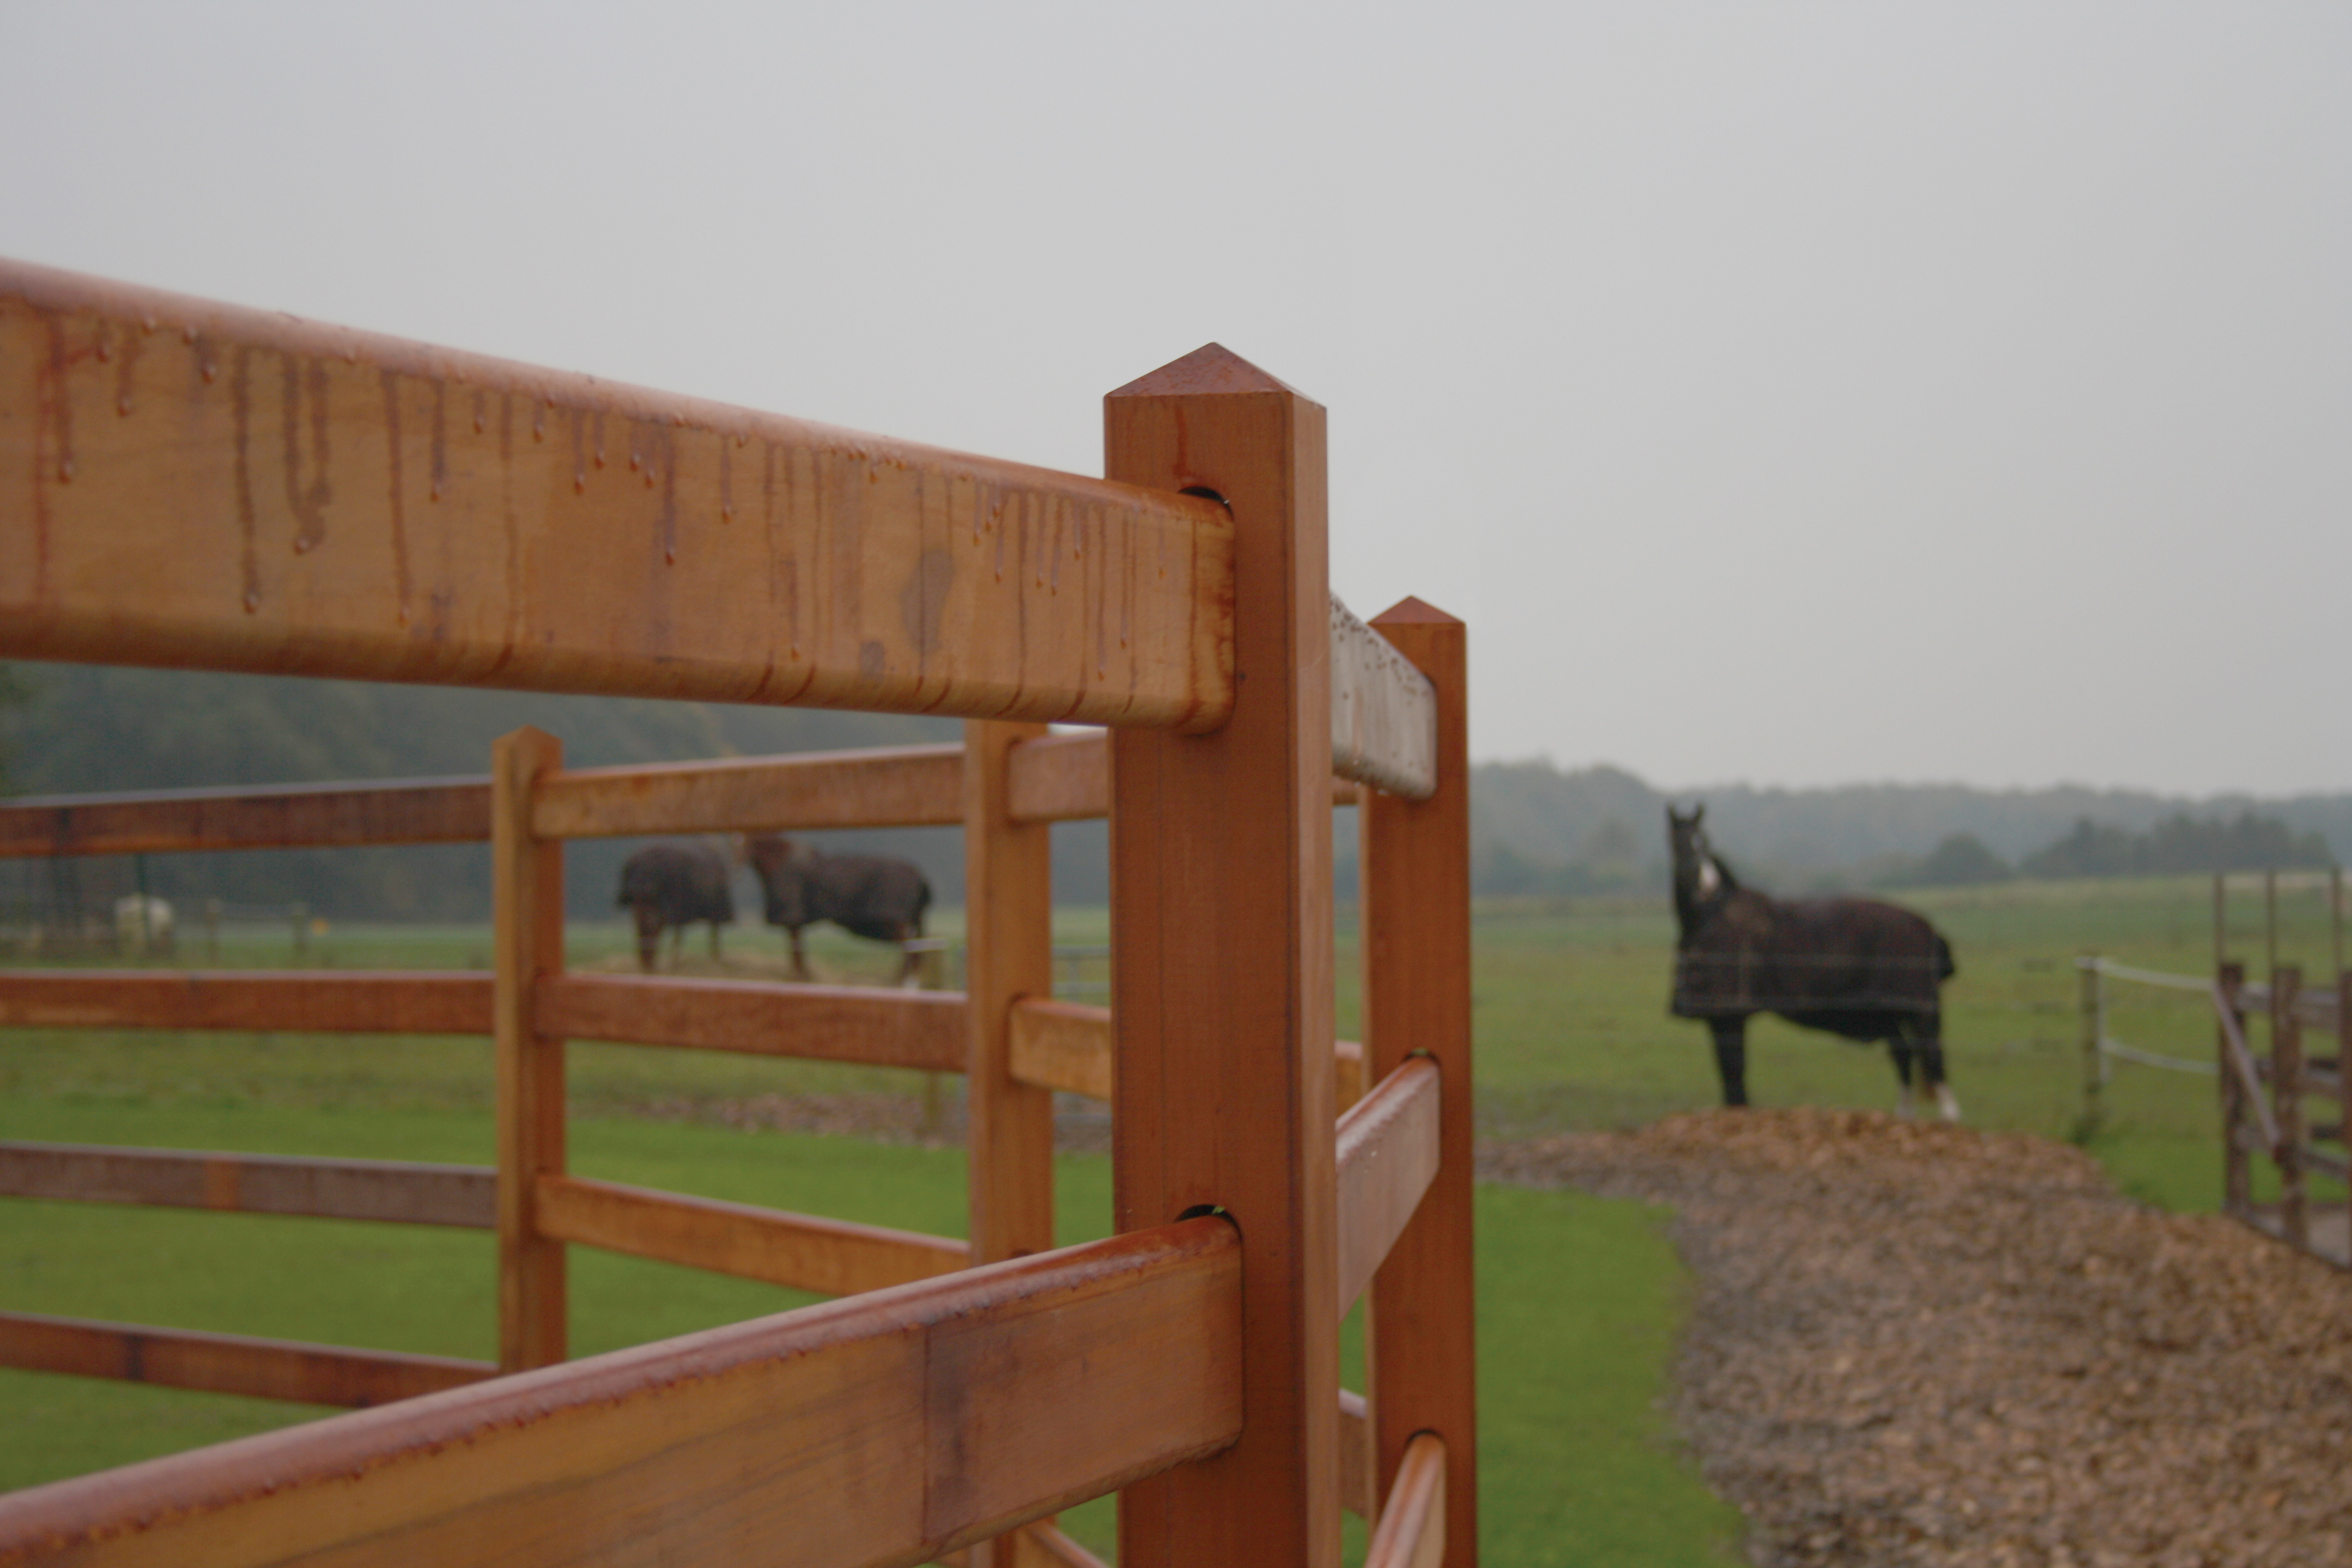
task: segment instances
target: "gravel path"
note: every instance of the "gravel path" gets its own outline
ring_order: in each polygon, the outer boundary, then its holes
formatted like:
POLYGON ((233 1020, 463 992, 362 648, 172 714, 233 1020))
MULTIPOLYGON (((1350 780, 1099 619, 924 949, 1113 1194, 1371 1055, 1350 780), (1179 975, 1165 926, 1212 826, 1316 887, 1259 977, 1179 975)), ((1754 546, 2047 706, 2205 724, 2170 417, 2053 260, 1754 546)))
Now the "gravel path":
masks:
POLYGON ((2220 1217, 2163 1215, 2120 1197, 2087 1155, 2042 1140, 1898 1121, 1877 1113, 1791 1110, 1680 1115, 1637 1133, 1567 1135, 1486 1150, 1486 1175, 1667 1203, 1698 1293, 1678 1370, 1675 1415, 1710 1485, 1748 1514, 1751 1561, 1760 1565, 2026 1564, 2060 1567, 2352 1564, 2352 1278, 2220 1217))

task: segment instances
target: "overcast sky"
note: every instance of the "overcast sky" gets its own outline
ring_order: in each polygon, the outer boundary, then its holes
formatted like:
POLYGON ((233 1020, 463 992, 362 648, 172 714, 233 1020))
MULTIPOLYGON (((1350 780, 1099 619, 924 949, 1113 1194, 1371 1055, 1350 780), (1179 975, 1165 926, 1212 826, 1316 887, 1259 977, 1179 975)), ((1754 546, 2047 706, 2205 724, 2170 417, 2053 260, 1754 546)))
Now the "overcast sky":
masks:
POLYGON ((1331 408, 1335 587, 1364 616, 1414 593, 1471 621, 1476 754, 1619 763, 1665 784, 1921 780, 2286 791, 2352 788, 2343 691, 2352 499, 2352 5, 2229 3, 1365 5, 146 5, 0 0, 0 254, 969 449, 1098 473, 1102 393, 1213 339, 1331 408))

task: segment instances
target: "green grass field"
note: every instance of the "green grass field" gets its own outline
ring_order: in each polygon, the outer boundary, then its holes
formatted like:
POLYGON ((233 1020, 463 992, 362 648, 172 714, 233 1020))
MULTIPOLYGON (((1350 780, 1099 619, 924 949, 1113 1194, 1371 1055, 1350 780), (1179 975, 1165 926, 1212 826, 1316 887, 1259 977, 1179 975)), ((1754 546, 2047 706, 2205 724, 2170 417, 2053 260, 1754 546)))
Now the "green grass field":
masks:
MULTIPOLYGON (((1658 1410, 1686 1286, 1655 1212, 1574 1194, 1482 1188, 1479 1205, 1485 1539, 1495 1563, 1723 1563, 1738 1531, 1736 1514, 1708 1496, 1673 1449, 1658 1410)), ((0 1307, 473 1356, 491 1352, 492 1287, 488 1237, 404 1227, 22 1202, 0 1205, 0 1307)), ((14 1030, 0 1036, 0 1137, 471 1162, 490 1159, 488 1050, 484 1041, 14 1030)), ((1479 1121, 1490 1136, 1634 1124, 1716 1098, 1703 1030, 1664 1016, 1672 921, 1659 907, 1622 900, 1483 903, 1475 931, 1479 1121)), ((571 1053, 574 1167, 584 1173, 947 1234, 962 1232, 960 1152, 732 1130, 725 1108, 763 1093, 912 1094, 908 1074, 707 1055, 578 1045, 571 1053)), ((2139 965, 2197 973, 2210 963, 2204 883, 2027 884, 1912 898, 1951 936, 1962 971, 1946 993, 1953 1079, 1977 1124, 2066 1136, 2082 1110, 2073 955, 2094 949, 2139 965)), ((31 1373, 0 1373, 0 1488, 26 1485, 324 1414, 257 1402, 31 1373)), ((2090 1145, 2128 1191, 2168 1207, 2211 1208, 2220 1194, 2211 1079, 2123 1067, 2108 1088, 2105 1128, 2090 1145)), ((574 1248, 574 1348, 585 1354, 792 1306, 789 1292, 574 1248)), ((1751 1032, 1751 1082, 1760 1102, 1892 1106, 1895 1088, 1885 1055, 1763 1020, 1751 1032)), ((479 966, 488 948, 478 929, 339 929, 313 941, 306 963, 334 967, 479 966)), ((2111 1028, 2137 1046, 2194 1058, 2210 1058, 2211 1030, 2195 998, 2116 990, 2111 1028)), ((1060 1163, 1065 1240, 1101 1234, 1109 1215, 1106 1163, 1074 1155, 1060 1163)), ((843 940, 816 947, 822 971, 880 980, 891 959, 843 940)), ((2324 966, 2326 926, 2308 910, 2288 908, 2284 957, 2324 966)), ((617 926, 576 931, 572 963, 609 963, 626 943, 617 926)), ((283 937, 229 943, 221 962, 281 967, 290 956, 283 937)), ((1341 1030, 1356 1029, 1353 934, 1342 924, 1341 1030)), ((1094 1503, 1068 1521, 1079 1539, 1108 1547, 1109 1503, 1094 1503)), ((1099 910, 1066 913, 1061 941, 1100 943, 1099 910)), ((773 963, 765 943, 738 935, 730 957, 773 963)))

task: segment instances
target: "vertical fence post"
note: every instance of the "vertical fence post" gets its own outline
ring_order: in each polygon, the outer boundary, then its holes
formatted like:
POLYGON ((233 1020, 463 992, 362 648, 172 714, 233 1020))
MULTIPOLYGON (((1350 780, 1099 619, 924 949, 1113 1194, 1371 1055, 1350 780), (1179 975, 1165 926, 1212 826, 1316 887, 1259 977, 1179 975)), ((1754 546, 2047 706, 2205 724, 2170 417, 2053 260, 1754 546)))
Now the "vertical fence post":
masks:
MULTIPOLYGON (((2246 1124, 2251 1110, 2230 1046, 2228 1030, 2217 1020, 2219 1085, 2224 1148, 2224 1212, 2243 1218, 2251 1213, 2252 1193, 2246 1124)), ((2225 962, 2218 965, 2216 986, 2225 1010, 2237 1020, 2242 1035, 2243 1011, 2239 1000, 2244 979, 2243 964, 2225 962)))
POLYGON ((2078 956, 2079 1038, 2082 1058, 2084 1104, 2079 1127, 2081 1140, 2086 1142, 2100 1131, 2103 1116, 2104 1060, 2103 1052, 2104 1025, 2103 973, 2099 967, 2099 955, 2094 952, 2078 956))
POLYGON ((2298 1248, 2309 1247, 2307 1186, 2305 1165, 2304 1055, 2300 1022, 2295 1013, 2302 978, 2299 966, 2273 969, 2271 978, 2272 1093, 2280 1144, 2274 1154, 2280 1171, 2282 1234, 2298 1248))
POLYGON ((1444 1440, 1447 1469, 1444 1561, 1451 1568, 1475 1568, 1477 1545, 1473 1173, 1466 630, 1461 622, 1409 598, 1370 622, 1434 685, 1438 700, 1438 790, 1419 803, 1365 788, 1360 804, 1360 886, 1367 1076, 1376 1084, 1414 1054, 1427 1055, 1441 1070, 1440 1163, 1433 1182, 1373 1279, 1369 1357, 1380 1496, 1388 1496, 1408 1444, 1419 1433, 1434 1432, 1444 1440))
MULTIPOLYGON (((1008 813, 1008 756, 1013 746, 1046 733, 1043 724, 972 721, 964 724, 963 797, 966 873, 966 983, 969 1047, 967 1090, 970 1231, 974 1264, 994 1262, 1050 1249, 1054 1246, 1053 1093, 1013 1079, 1009 1063, 1011 1007, 1021 995, 1052 995, 1051 860, 1048 825, 1013 823, 1008 813)), ((972 1568, 1008 1568, 1045 1562, 1024 1532, 1016 1531, 974 1549, 972 1568)))
POLYGON ((1227 1212, 1240 1233, 1245 1295, 1244 1428, 1234 1447, 1129 1487, 1121 1494, 1120 1568, 1337 1568, 1339 1559, 1329 658, 1325 416, 1322 407, 1213 344, 1111 394, 1106 401, 1106 475, 1151 488, 1213 493, 1235 521, 1234 708, 1229 723, 1211 735, 1115 729, 1111 733, 1115 1204, 1120 1231, 1160 1225, 1211 1205, 1227 1212))
POLYGON ((492 831, 494 881, 494 1026, 496 1059, 500 1369, 508 1373, 559 1363, 566 1357, 566 1269, 563 1245, 541 1235, 535 1221, 535 1183, 539 1175, 562 1173, 565 1164, 564 1047, 536 1031, 535 983, 563 969, 563 845, 535 837, 530 817, 534 783, 562 766, 562 742, 535 728, 526 727, 499 739, 493 746, 492 831))

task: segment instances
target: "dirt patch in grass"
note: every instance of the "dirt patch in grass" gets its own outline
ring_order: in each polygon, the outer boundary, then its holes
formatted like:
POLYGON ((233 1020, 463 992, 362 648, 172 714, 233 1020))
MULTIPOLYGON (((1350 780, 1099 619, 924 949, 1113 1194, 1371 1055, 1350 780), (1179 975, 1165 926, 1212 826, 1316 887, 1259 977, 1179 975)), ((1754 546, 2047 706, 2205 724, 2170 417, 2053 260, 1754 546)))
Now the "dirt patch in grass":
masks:
POLYGON ((1700 1293, 1678 1363, 1675 1415, 1711 1485, 1747 1514, 1757 1564, 2030 1564, 2061 1568, 2300 1564, 2352 1561, 2352 1277, 2216 1216, 2168 1215, 2121 1197, 2090 1157, 2048 1140, 1903 1121, 1874 1112, 1794 1110, 1675 1115, 1639 1132, 1569 1134, 1485 1150, 1485 1175, 1668 1204, 1700 1293))

